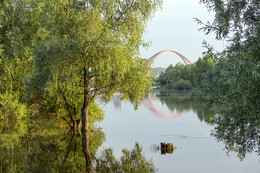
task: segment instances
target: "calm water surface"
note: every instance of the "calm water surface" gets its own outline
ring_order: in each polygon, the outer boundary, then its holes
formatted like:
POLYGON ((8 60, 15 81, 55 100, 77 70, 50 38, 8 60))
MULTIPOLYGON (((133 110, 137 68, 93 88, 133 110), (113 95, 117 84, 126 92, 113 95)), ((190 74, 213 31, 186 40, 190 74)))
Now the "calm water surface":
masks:
POLYGON ((158 168, 158 172, 163 173, 177 172, 180 173, 221 173, 260 173, 260 157, 255 153, 247 153, 246 157, 242 160, 237 157, 237 153, 225 150, 225 143, 217 141, 211 134, 214 128, 214 125, 211 120, 214 115, 205 104, 193 97, 186 94, 174 94, 154 92, 148 98, 144 99, 140 108, 136 112, 130 103, 125 103, 120 101, 120 96, 115 95, 113 101, 103 107, 106 118, 100 125, 103 129, 107 139, 99 149, 100 151, 109 147, 113 148, 116 157, 120 157, 123 148, 132 149, 137 141, 142 146, 145 155, 147 159, 151 158, 154 162, 156 168, 158 168), (161 151, 158 148, 161 142, 173 143, 175 149, 172 154, 161 155, 161 151))
MULTIPOLYGON (((102 106, 106 116, 103 122, 96 124, 103 129, 92 127, 90 138, 91 144, 91 152, 98 158, 102 157, 101 153, 107 148, 112 148, 117 159, 123 155, 121 151, 126 148, 130 151, 134 149, 136 141, 143 149, 143 156, 147 159, 152 159, 154 165, 158 170, 159 173, 233 173, 260 173, 260 157, 256 154, 260 154, 260 127, 253 127, 246 121, 232 121, 233 123, 221 123, 225 121, 216 121, 216 115, 211 107, 189 94, 155 92, 143 100, 140 109, 135 111, 132 105, 128 103, 124 103, 120 101, 120 96, 115 95, 112 101, 108 104, 102 106), (170 154, 161 155, 160 142, 173 143, 175 150, 170 154)), ((52 173, 71 172, 85 172, 85 161, 81 146, 81 138, 79 134, 71 129, 66 123, 62 122, 58 119, 46 117, 37 117, 33 120, 12 122, 0 121, 0 173, 26 172, 39 173, 54 172, 52 173)), ((110 165, 109 159, 105 158, 105 161, 110 165)))

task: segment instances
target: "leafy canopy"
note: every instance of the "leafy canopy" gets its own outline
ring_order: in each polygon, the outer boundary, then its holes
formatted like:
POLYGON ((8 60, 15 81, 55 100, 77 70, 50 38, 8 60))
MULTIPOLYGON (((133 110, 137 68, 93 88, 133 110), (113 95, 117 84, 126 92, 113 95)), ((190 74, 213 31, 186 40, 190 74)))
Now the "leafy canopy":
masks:
POLYGON ((84 71, 87 72, 87 78, 88 84, 87 89, 91 98, 98 96, 104 101, 110 100, 114 92, 121 92, 123 99, 128 99, 133 102, 137 106, 139 102, 139 98, 145 94, 150 88, 150 79, 146 76, 147 68, 148 68, 145 60, 139 57, 139 52, 140 46, 147 46, 142 38, 146 24, 156 9, 161 3, 161 1, 151 0, 138 1, 134 0, 126 1, 90 1, 52 0, 54 1, 38 2, 31 6, 35 13, 41 27, 37 31, 38 38, 35 42, 35 65, 36 69, 34 74, 28 79, 27 88, 29 95, 37 95, 42 96, 46 94, 50 96, 59 95, 70 99, 69 104, 82 105, 82 96, 84 88, 83 84, 84 80, 84 71))

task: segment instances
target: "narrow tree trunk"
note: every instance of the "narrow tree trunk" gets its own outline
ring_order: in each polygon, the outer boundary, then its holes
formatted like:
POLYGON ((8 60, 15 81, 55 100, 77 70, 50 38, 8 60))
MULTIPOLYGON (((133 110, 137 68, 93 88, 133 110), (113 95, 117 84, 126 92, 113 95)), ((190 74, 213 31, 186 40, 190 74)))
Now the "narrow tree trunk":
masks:
POLYGON ((82 129, 81 127, 82 135, 82 149, 85 156, 86 164, 86 172, 88 173, 92 173, 93 171, 92 161, 91 158, 89 142, 89 135, 88 118, 90 102, 90 96, 89 85, 89 81, 87 75, 88 72, 86 68, 84 68, 84 104, 82 109, 82 113, 81 117, 82 121, 82 129))

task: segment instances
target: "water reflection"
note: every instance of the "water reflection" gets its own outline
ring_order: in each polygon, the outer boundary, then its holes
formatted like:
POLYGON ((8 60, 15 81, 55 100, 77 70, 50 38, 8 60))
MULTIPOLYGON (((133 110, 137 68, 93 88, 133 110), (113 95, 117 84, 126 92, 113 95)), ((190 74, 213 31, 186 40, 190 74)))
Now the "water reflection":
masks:
POLYGON ((228 108, 222 107, 221 109, 217 109, 218 115, 215 119, 214 123, 215 127, 211 135, 215 137, 217 141, 224 142, 227 153, 233 152, 237 153, 237 157, 241 159, 242 160, 245 158, 247 153, 249 153, 256 152, 260 157, 260 126, 257 122, 257 117, 253 117, 249 115, 245 116, 242 114, 236 115, 232 109, 233 108, 228 108))
MULTIPOLYGON (((149 94, 142 100, 142 104, 154 114, 162 118, 167 119, 173 119, 182 116, 185 112, 190 111, 195 112, 199 120, 213 126, 214 130, 211 132, 211 136, 214 136, 217 142, 224 142, 227 153, 233 152, 237 153, 237 157, 241 159, 241 160, 245 157, 247 153, 255 152, 260 156, 260 126, 253 122, 258 122, 253 119, 248 118, 242 115, 238 116, 232 115, 232 108, 226 108, 225 105, 218 105, 214 104, 214 106, 204 101, 202 101, 197 97, 193 95, 189 92, 182 93, 178 92, 158 91, 154 91, 153 93, 149 94), (159 109, 162 105, 166 105, 168 109, 172 113, 166 113, 167 110, 165 108, 159 109)), ((116 97, 117 102, 114 101, 114 106, 121 107, 120 97, 116 97)), ((160 151, 160 146, 155 146, 153 150, 156 151, 156 147, 160 151)))
MULTIPOLYGON (((81 138, 76 136, 74 132, 69 129, 68 126, 62 123, 58 123, 53 120, 44 119, 39 122, 34 121, 26 122, 21 121, 17 122, 2 122, 0 125, 1 129, 0 134, 1 138, 0 139, 0 172, 40 172, 85 172, 85 164, 84 157, 81 146, 81 138)), ((92 154, 94 155, 105 139, 105 135, 100 128, 95 128, 92 136, 90 136, 91 140, 91 144, 90 145, 92 154)))
MULTIPOLYGON (((149 113, 146 115, 139 114, 135 116, 131 114, 132 122, 128 120, 122 123, 116 115, 112 122, 118 125, 113 132, 114 138, 109 138, 114 145, 108 145, 114 147, 118 144, 122 144, 122 148, 129 144, 130 135, 134 136, 134 140, 138 139, 140 143, 149 145, 162 141, 174 141, 174 147, 177 146, 177 149, 173 150, 162 149, 160 145, 152 145, 151 150, 160 156, 157 159, 167 163, 165 167, 175 163, 175 167, 187 161, 190 165, 210 159, 207 154, 212 150, 212 155, 217 155, 215 162, 222 162, 223 158, 216 160, 220 156, 213 152, 221 152, 221 150, 215 149, 216 145, 212 145, 215 141, 223 142, 228 153, 236 153, 238 158, 243 160, 249 152, 260 154, 260 127, 255 118, 248 118, 251 116, 234 115, 231 108, 226 108, 222 105, 211 106, 207 103, 201 101, 190 93, 178 93, 156 92, 149 96, 158 109, 162 107, 159 105, 166 105, 167 109, 173 112, 185 112, 190 111, 195 113, 200 121, 206 122, 193 127, 191 121, 186 127, 184 121, 190 121, 193 117, 184 116, 178 119, 170 120, 159 119, 155 117, 148 119, 149 113), (195 130, 203 125, 214 128, 212 135, 215 139, 206 137, 202 139, 201 130, 196 134, 190 131, 195 130), (170 162, 167 158, 174 153, 174 161, 170 162), (115 135, 115 131, 119 129, 123 135, 115 135), (135 129, 137 133, 133 133, 133 125, 135 123, 135 129), (199 152, 201 160, 196 159, 199 152), (146 121, 140 120, 142 115, 146 121), (180 153, 179 147, 184 148, 180 153), (157 128, 151 128, 155 124, 157 128), (194 138, 194 134, 199 136, 194 138), (214 147, 208 149, 210 145, 214 147), (120 139, 126 139, 125 141, 120 139), (192 152, 197 150, 198 152, 192 152)), ((81 138, 76 135, 68 126, 55 120, 41 118, 43 119, 12 122, 0 122, 0 172, 85 172, 85 162, 81 147, 81 138)), ((91 144, 91 152, 94 162, 94 166, 97 172, 139 172, 145 172, 145 170, 150 170, 147 172, 156 172, 155 167, 159 167, 153 161, 146 158, 151 157, 144 154, 142 149, 138 143, 130 150, 123 149, 121 156, 117 158, 114 156, 112 148, 106 149, 97 155, 97 151, 105 140, 105 133, 99 128, 93 128, 90 138, 91 144)), ((125 104, 121 104, 120 96, 112 100, 117 109, 125 104)), ((230 165, 239 166, 232 159, 230 165)), ((129 116, 121 116, 123 120, 129 116)), ((112 129, 111 123, 107 128, 112 129)), ((129 109, 125 112, 130 112, 129 109)))
POLYGON ((156 96, 159 98, 162 104, 166 104, 170 110, 185 111, 191 110, 197 113, 197 115, 200 121, 203 121, 211 125, 214 125, 214 129, 211 134, 219 142, 224 142, 227 153, 233 152, 237 153, 237 157, 242 160, 244 159, 247 153, 255 152, 260 156, 260 131, 259 124, 256 124, 257 117, 253 118, 249 115, 245 116, 241 113, 237 114, 237 111, 235 111, 231 108, 224 105, 217 104, 211 105, 209 103, 200 101, 199 98, 195 97, 190 93, 175 93, 159 92, 156 96))
MULTIPOLYGON (((68 172, 85 172, 85 158, 82 151, 81 144, 81 137, 76 134, 68 125, 48 119, 44 119, 37 121, 27 121, 5 122, 0 122, 0 172, 10 173, 13 172, 34 172, 41 173, 51 172, 55 173, 68 172)), ((92 127, 90 138, 90 150, 93 157, 95 172, 102 172, 106 173, 119 172, 157 172, 152 160, 146 159, 142 151, 142 147, 137 143, 132 151, 125 149, 122 151, 123 155, 118 159, 114 158, 113 148, 105 149, 99 156, 95 157, 97 151, 105 139, 105 135, 101 128, 92 127)))
POLYGON ((198 118, 200 121, 204 121, 207 123, 212 125, 213 124, 214 116, 214 112, 209 106, 206 102, 202 102, 199 98, 195 96, 190 92, 170 92, 160 91, 156 96, 159 98, 162 104, 166 104, 169 109, 173 111, 176 110, 177 112, 188 111, 193 111, 197 114, 198 118))
POLYGON ((153 102, 152 97, 151 99, 151 94, 149 93, 145 98, 141 100, 141 103, 147 108, 158 116, 165 119, 174 119, 181 116, 184 112, 185 111, 179 111, 172 113, 167 113, 159 110, 153 102))
POLYGON ((156 115, 162 118, 169 119, 173 119, 179 117, 183 115, 185 111, 189 111, 191 110, 197 113, 197 115, 200 121, 204 121, 211 125, 213 124, 214 116, 214 112, 213 110, 209 108, 208 104, 206 103, 201 102, 197 97, 193 96, 191 92, 174 92, 156 91, 151 94, 149 94, 142 100, 142 104, 156 115), (161 105, 166 105, 167 107, 172 113, 166 113, 163 111, 158 109, 156 105, 152 102, 154 98, 159 98, 161 105))
POLYGON ((238 116, 237 111, 235 111, 229 107, 225 107, 225 105, 221 105, 217 104, 211 105, 209 103, 201 101, 198 97, 194 97, 191 93, 176 93, 160 92, 156 95, 160 100, 162 104, 166 104, 170 110, 185 111, 191 110, 197 113, 197 116, 200 121, 203 121, 211 125, 214 125, 214 129, 211 134, 219 142, 224 142, 227 153, 232 152, 237 153, 237 157, 243 160, 247 153, 255 152, 260 156, 260 131, 259 124, 256 124, 256 119, 249 115, 245 117, 241 112, 238 116))
POLYGON ((175 148, 172 143, 164 143, 166 142, 162 143, 162 141, 160 145, 154 144, 150 146, 150 151, 154 153, 156 153, 160 152, 162 154, 160 155, 172 154, 173 154, 173 153, 175 149, 175 148))

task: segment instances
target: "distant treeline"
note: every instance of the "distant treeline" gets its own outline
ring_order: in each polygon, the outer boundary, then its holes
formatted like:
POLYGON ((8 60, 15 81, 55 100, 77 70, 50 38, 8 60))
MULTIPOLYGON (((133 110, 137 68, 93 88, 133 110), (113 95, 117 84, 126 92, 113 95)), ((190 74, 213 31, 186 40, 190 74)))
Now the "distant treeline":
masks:
POLYGON ((210 55, 207 55, 202 58, 203 59, 199 58, 198 61, 190 65, 185 65, 179 62, 175 66, 171 65, 167 68, 165 72, 160 74, 158 78, 156 80, 156 84, 161 86, 163 88, 177 90, 189 90, 193 88, 200 88, 202 85, 202 81, 204 77, 212 68, 216 63, 210 55))

